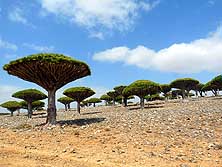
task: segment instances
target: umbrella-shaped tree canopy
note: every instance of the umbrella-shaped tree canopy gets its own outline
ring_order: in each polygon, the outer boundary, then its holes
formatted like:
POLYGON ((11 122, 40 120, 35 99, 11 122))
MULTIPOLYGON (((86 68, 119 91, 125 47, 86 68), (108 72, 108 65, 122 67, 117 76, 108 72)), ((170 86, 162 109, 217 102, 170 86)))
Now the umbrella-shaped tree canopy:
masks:
MULTIPOLYGON (((41 108, 43 108, 45 105, 46 104, 42 101, 38 100, 33 102, 32 103, 32 109, 35 110, 41 108)), ((20 103, 22 107, 20 108, 27 109, 28 109, 28 103, 25 101, 21 101, 20 103)))
POLYGON ((56 90, 60 88, 70 82, 83 77, 91 74, 90 70, 88 66, 88 65, 83 62, 79 61, 67 56, 61 55, 63 54, 45 53, 39 53, 41 54, 36 54, 25 57, 22 58, 11 62, 3 67, 9 74, 14 75, 24 80, 36 83, 42 87, 47 90, 56 90))
POLYGON ((171 82, 170 86, 173 88, 181 89, 182 91, 182 96, 184 99, 185 95, 185 90, 188 91, 189 94, 189 91, 193 89, 194 91, 196 87, 196 86, 199 82, 199 81, 192 78, 179 78, 181 79, 177 79, 171 82))
POLYGON ((112 99, 109 95, 105 94, 101 96, 100 99, 105 101, 105 105, 107 105, 112 99))
POLYGON ((63 94, 69 97, 74 99, 77 103, 77 110, 80 114, 80 102, 81 102, 85 99, 95 94, 95 93, 91 88, 85 87, 71 87, 73 88, 69 88, 65 90, 63 94))
POLYGON ((0 105, 2 107, 7 109, 11 112, 11 116, 13 116, 13 112, 21 108, 22 107, 20 103, 16 101, 8 101, 0 105))
POLYGON ((63 96, 65 97, 60 97, 57 101, 65 105, 65 111, 67 111, 67 105, 71 104, 70 103, 75 101, 75 100, 69 97, 67 97, 63 96))
POLYGON ((27 102, 28 108, 28 117, 31 118, 32 116, 32 102, 39 100, 42 100, 48 97, 43 93, 40 91, 36 89, 24 89, 26 90, 19 91, 13 94, 12 97, 13 97, 25 100, 27 102))
POLYGON ((48 107, 47 111, 48 113, 46 122, 50 124, 56 124, 56 115, 55 96, 56 90, 57 90, 68 83, 82 77, 87 76, 91 74, 90 70, 87 64, 83 62, 74 59, 70 57, 65 56, 61 54, 49 53, 41 53, 39 54, 32 55, 12 61, 8 64, 4 65, 3 69, 7 71, 10 74, 18 77, 27 81, 33 82, 39 85, 48 91, 48 107))
POLYGON ((113 100, 113 105, 115 105, 115 101, 116 97, 120 95, 118 92, 114 91, 110 91, 106 93, 108 94, 107 95, 111 97, 113 100))
POLYGON ((96 103, 101 103, 102 101, 98 98, 90 98, 88 101, 87 99, 88 103, 93 103, 94 108, 96 103))
POLYGON ((123 94, 131 95, 135 95, 139 97, 140 99, 141 110, 143 107, 144 109, 144 99, 146 95, 151 95, 159 92, 160 91, 160 87, 159 84, 156 83, 152 81, 146 80, 138 80, 134 82, 128 86, 123 90, 123 94))

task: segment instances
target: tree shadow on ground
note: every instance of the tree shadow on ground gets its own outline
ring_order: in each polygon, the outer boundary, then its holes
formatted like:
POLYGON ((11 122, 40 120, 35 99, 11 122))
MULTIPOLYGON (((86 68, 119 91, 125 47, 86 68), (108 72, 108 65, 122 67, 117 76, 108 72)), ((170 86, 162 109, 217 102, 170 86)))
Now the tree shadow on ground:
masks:
POLYGON ((80 114, 82 115, 89 115, 103 113, 101 112, 89 112, 85 113, 80 114))
POLYGON ((0 113, 0 116, 10 115, 10 113, 0 113))
POLYGON ((81 126, 90 124, 97 123, 101 122, 105 120, 105 118, 83 118, 83 119, 67 120, 65 120, 57 121, 57 124, 64 125, 76 125, 81 126))
POLYGON ((39 113, 33 113, 32 115, 33 117, 32 116, 33 119, 42 118, 47 118, 47 113, 46 112, 43 112, 39 113))

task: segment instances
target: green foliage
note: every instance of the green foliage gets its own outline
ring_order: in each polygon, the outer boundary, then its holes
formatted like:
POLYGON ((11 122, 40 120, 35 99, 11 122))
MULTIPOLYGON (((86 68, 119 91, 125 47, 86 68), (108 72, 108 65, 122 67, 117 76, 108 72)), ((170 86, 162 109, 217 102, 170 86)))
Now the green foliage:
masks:
POLYGON ((90 98, 90 99, 86 101, 89 103, 100 103, 102 101, 98 98, 90 98))
POLYGON ((120 95, 118 92, 114 91, 109 91, 111 92, 107 92, 107 95, 111 97, 111 98, 115 98, 120 95))
POLYGON ((145 99, 148 101, 163 100, 164 100, 164 97, 162 97, 158 94, 152 94, 154 95, 145 96, 145 99))
POLYGON ((20 103, 16 101, 8 101, 0 105, 2 107, 8 109, 8 110, 13 112, 21 108, 22 107, 20 103))
MULTIPOLYGON (((45 106, 45 103, 39 100, 35 101, 31 103, 32 105, 32 109, 37 110, 35 109, 42 108, 45 106)), ((26 109, 28 109, 28 105, 26 101, 21 101, 20 104, 21 104, 21 108, 26 109)))
POLYGON ((204 88, 205 84, 200 83, 196 85, 196 90, 199 91, 200 91, 204 88))
POLYGON ((177 79, 171 82, 170 86, 173 88, 175 88, 189 91, 193 89, 194 91, 196 86, 199 82, 200 81, 190 78, 179 78, 181 79, 177 79))
POLYGON ((165 93, 163 94, 165 95, 169 92, 171 91, 171 86, 168 84, 162 84, 161 86, 160 84, 161 92, 165 93))
POLYGON ((121 86, 123 85, 114 87, 114 90, 120 95, 122 95, 123 90, 127 87, 125 86, 121 86))
POLYGON ((210 81, 205 84, 202 88, 202 90, 208 91, 211 90, 221 90, 222 88, 222 75, 220 75, 214 78, 210 81))
POLYGON ((49 53, 41 53, 39 54, 35 54, 24 57, 10 62, 9 64, 4 65, 3 69, 7 71, 10 70, 10 67, 17 64, 34 62, 39 61, 43 63, 46 62, 51 63, 55 63, 55 64, 63 62, 65 63, 68 62, 77 64, 82 65, 86 65, 86 64, 80 61, 76 60, 71 57, 65 56, 61 54, 49 53))
POLYGON ((74 102, 74 99, 73 99, 69 97, 60 97, 57 101, 63 104, 71 104, 69 103, 74 102))
POLYGON ((85 87, 71 87, 73 88, 69 88, 65 90, 63 94, 75 100, 75 101, 80 102, 89 97, 95 94, 95 93, 91 88, 85 87))
POLYGON ((76 60, 71 57, 68 57, 61 54, 49 53, 39 53, 41 54, 36 54, 25 57, 12 61, 8 64, 4 65, 3 69, 7 71, 10 74, 18 77, 24 80, 25 80, 36 83, 46 89, 47 91, 51 90, 56 90, 60 88, 64 85, 79 78, 86 76, 91 74, 90 70, 88 66, 88 65, 83 62, 76 60))
POLYGON ((112 99, 109 95, 105 94, 101 96, 100 99, 103 100, 107 101, 111 101, 112 99))
POLYGON ((32 101, 42 100, 48 97, 45 94, 38 90, 34 89, 27 89, 25 90, 19 91, 13 94, 12 97, 13 97, 25 100, 25 101, 34 102, 32 101))
POLYGON ((214 85, 218 86, 218 89, 221 89, 222 87, 222 75, 218 75, 220 76, 217 76, 211 80, 211 83, 214 85))
POLYGON ((159 84, 156 83, 152 81, 146 80, 138 80, 134 82, 128 86, 123 90, 123 94, 131 95, 135 95, 141 98, 144 97, 149 94, 154 94, 160 91, 160 87, 159 84))

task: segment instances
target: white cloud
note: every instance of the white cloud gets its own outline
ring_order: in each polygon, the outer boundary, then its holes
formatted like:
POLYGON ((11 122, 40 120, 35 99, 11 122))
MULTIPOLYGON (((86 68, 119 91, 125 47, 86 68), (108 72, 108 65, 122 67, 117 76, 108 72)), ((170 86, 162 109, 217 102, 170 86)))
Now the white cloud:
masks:
POLYGON ((9 20, 10 20, 14 22, 21 23, 27 26, 29 26, 33 28, 36 28, 33 24, 29 23, 25 16, 24 15, 23 11, 18 7, 17 7, 12 10, 14 11, 11 11, 8 15, 9 20))
POLYGON ((5 49, 7 49, 15 51, 18 49, 17 45, 14 44, 3 40, 0 38, 0 48, 5 49))
POLYGON ((91 32, 89 37, 92 38, 96 38, 102 40, 104 40, 104 34, 101 32, 91 32))
POLYGON ((118 62, 122 62, 129 65, 134 65, 146 69, 153 69, 166 72, 185 73, 197 73, 203 71, 218 72, 222 72, 222 27, 219 27, 215 32, 211 33, 208 37, 201 39, 195 40, 189 43, 184 43, 174 44, 167 48, 162 49, 158 51, 148 48, 144 46, 137 46, 134 50, 124 46, 122 47, 118 47, 103 51, 104 52, 95 53, 93 57, 94 60, 103 61, 118 62))
POLYGON ((43 9, 50 13, 67 18, 73 22, 88 29, 103 29, 105 28, 111 30, 115 29, 121 31, 129 30, 134 23, 139 14, 140 11, 149 11, 155 7, 160 1, 155 1, 152 3, 150 3, 145 0, 142 1, 136 0, 82 0, 40 0, 43 9))
POLYGON ((23 46, 36 51, 43 52, 52 52, 54 50, 54 46, 41 46, 33 44, 25 43, 23 43, 23 46))

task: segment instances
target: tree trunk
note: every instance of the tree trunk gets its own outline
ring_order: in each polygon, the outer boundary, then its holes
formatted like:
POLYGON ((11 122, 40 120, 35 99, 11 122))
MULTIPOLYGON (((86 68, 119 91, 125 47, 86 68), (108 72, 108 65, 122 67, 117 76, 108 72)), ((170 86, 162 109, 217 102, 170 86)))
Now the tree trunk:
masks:
POLYGON ((123 100, 123 106, 126 107, 127 107, 127 97, 124 97, 123 100))
POLYGON ((10 111, 10 115, 12 118, 13 114, 13 111, 10 111))
POLYGON ((65 108, 65 111, 67 111, 68 104, 64 104, 65 108))
POLYGON ((115 106, 115 98, 113 98, 113 106, 115 106))
POLYGON ((105 106, 109 105, 108 104, 107 100, 106 102, 105 100, 105 106))
POLYGON ((142 97, 140 97, 140 108, 143 109, 144 109, 144 98, 142 97))
POLYGON ((93 107, 95 107, 95 103, 93 103, 93 107))
POLYGON ((68 105, 68 109, 70 110, 70 102, 68 105))
POLYGON ((199 91, 200 96, 203 97, 203 92, 201 91, 199 91))
POLYGON ((216 97, 217 95, 217 90, 212 90, 212 92, 216 97))
POLYGON ((181 89, 182 91, 182 97, 184 100, 185 96, 185 89, 181 89))
POLYGON ((21 115, 20 114, 20 109, 18 109, 17 112, 17 116, 21 115))
POLYGON ((55 100, 55 96, 56 90, 49 90, 48 93, 48 105, 47 114, 47 118, 46 123, 48 124, 55 125, 56 123, 56 109, 55 100))
POLYGON ((197 90, 195 91, 196 97, 198 97, 198 91, 197 90))
POLYGON ((28 104, 28 118, 32 118, 32 102, 27 102, 28 104))
POLYGON ((80 115, 80 102, 77 102, 77 111, 80 115))

